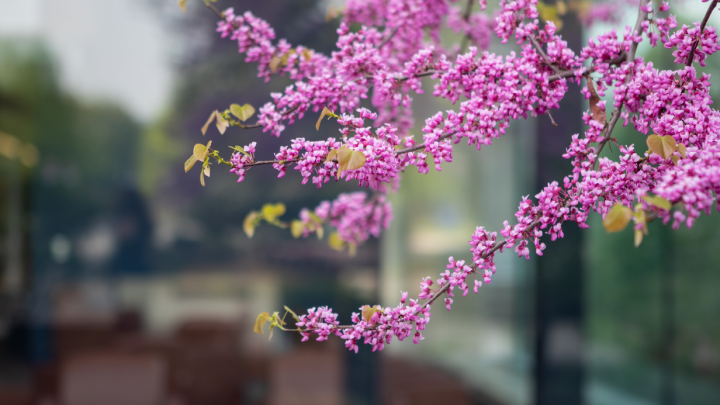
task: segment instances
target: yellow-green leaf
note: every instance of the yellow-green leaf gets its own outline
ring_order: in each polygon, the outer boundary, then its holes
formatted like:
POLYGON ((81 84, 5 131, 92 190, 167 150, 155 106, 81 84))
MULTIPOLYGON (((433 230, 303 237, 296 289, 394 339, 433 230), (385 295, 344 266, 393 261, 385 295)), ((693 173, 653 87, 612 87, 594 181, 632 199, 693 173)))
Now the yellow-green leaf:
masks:
POLYGON ((195 156, 194 154, 185 162, 184 167, 186 173, 190 170, 191 170, 194 165, 198 160, 195 156))
POLYGON ((325 161, 327 162, 331 161, 335 158, 337 154, 337 150, 333 149, 329 151, 325 161))
POLYGON ((276 204, 265 204, 262 208, 262 214, 265 219, 269 222, 273 222, 279 217, 283 215, 286 211, 286 207, 281 202, 276 204))
POLYGON ((214 119, 215 119, 218 114, 218 111, 216 110, 212 112, 209 118, 202 128, 201 129, 202 134, 205 135, 209 126, 214 119))
POLYGON ((683 159, 686 158, 687 154, 687 150, 685 145, 681 143, 677 145, 677 149, 679 153, 683 159))
POLYGON ((372 307, 368 305, 366 305, 362 307, 362 317, 366 322, 370 322, 370 320, 375 313, 379 311, 377 307, 372 307))
POLYGON ((324 233, 324 229, 321 223, 318 225, 317 225, 315 230, 317 235, 318 239, 322 239, 324 233))
POLYGON ((342 240, 337 232, 335 232, 330 235, 328 242, 329 245, 332 249, 340 251, 344 250, 345 246, 346 246, 346 242, 342 240))
POLYGON ((680 157, 675 155, 674 155, 670 157, 670 158, 674 165, 677 165, 680 160, 680 157))
POLYGON ((229 127, 229 123, 226 119, 222 117, 222 114, 218 113, 216 115, 216 126, 220 134, 224 134, 225 130, 229 127))
POLYGON ((270 320, 270 316, 268 312, 264 312, 260 314, 259 314, 256 320, 253 331, 256 333, 263 335, 263 327, 265 323, 269 320, 270 320))
POLYGON ((666 159, 672 155, 677 148, 676 141, 671 135, 661 136, 654 134, 647 137, 647 144, 651 151, 664 159, 666 159))
POLYGON ((366 157, 362 151, 356 151, 344 146, 337 150, 337 158, 339 165, 337 176, 339 178, 342 172, 348 170, 355 170, 363 167, 366 162, 366 157))
POLYGON ((643 195, 643 200, 647 202, 647 203, 656 207, 659 208, 666 210, 670 210, 672 206, 670 202, 667 200, 661 197, 657 196, 652 196, 652 197, 645 195, 644 197, 643 195))
POLYGON ((203 187, 205 186, 204 175, 204 171, 201 170, 200 175, 200 182, 203 187))
POLYGON ((634 231, 634 245, 635 247, 639 247, 642 242, 644 235, 642 231, 642 230, 637 229, 635 230, 634 231))
POLYGON ((287 66, 289 61, 289 57, 292 55, 296 54, 296 52, 294 49, 290 49, 289 51, 284 54, 283 55, 281 59, 282 63, 283 66, 287 66))
POLYGON ((194 146, 193 151, 193 155, 196 159, 200 161, 204 161, 205 159, 209 154, 209 149, 211 145, 212 141, 210 141, 207 145, 197 144, 194 146))
POLYGON ((187 0, 178 0, 178 5, 180 9, 184 12, 186 12, 186 6, 187 0))
POLYGON ((300 320, 298 316, 287 306, 284 306, 285 310, 289 313, 290 313, 293 318, 297 321, 300 322, 300 320))
POLYGON ((257 211, 251 211, 245 218, 243 225, 243 229, 246 234, 249 238, 253 238, 255 227, 256 227, 260 217, 261 217, 261 213, 257 211))
POLYGON ((302 54, 307 62, 311 61, 312 57, 313 54, 311 50, 307 49, 304 49, 302 53, 302 54))
POLYGON ((616 204, 610 211, 606 216, 603 222, 603 225, 607 232, 610 233, 622 231, 627 225, 631 219, 633 215, 633 213, 631 209, 621 204, 616 204))
POLYGON ((239 119, 244 122, 250 118, 254 115, 255 111, 254 107, 252 105, 248 104, 241 106, 237 104, 231 104, 230 109, 231 113, 239 119))
POLYGON ((282 59, 276 56, 273 56, 270 61, 269 64, 272 74, 273 73, 277 72, 279 66, 282 61, 282 59))
POLYGON ((327 115, 329 115, 333 113, 326 107, 324 107, 318 120, 316 124, 316 130, 320 131, 319 130, 320 124, 323 118, 327 115))
POLYGON ((302 235, 305 228, 305 227, 304 223, 300 220, 293 220, 291 223, 291 233, 294 238, 298 238, 302 235))

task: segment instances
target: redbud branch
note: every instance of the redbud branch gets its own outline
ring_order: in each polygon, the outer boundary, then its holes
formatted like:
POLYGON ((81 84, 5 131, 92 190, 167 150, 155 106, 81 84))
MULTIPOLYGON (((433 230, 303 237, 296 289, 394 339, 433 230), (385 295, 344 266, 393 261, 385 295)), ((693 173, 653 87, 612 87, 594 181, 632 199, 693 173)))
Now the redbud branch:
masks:
POLYGON ((719 0, 713 0, 709 6, 707 11, 701 23, 700 27, 700 31, 699 38, 694 41, 687 61, 685 66, 691 66, 693 62, 694 57, 694 53, 698 45, 710 16, 714 10, 719 0))
MULTIPOLYGON (((468 0, 466 4, 466 8, 465 8, 463 16, 463 20, 467 23, 468 23, 472 8, 473 2, 475 0, 468 0)), ((466 48, 469 38, 469 37, 468 33, 466 33, 462 40, 460 47, 460 52, 461 52, 466 48)))
POLYGON ((542 48, 542 47, 534 36, 529 36, 530 41, 542 58, 547 66, 551 68, 557 75, 561 73, 560 69, 556 66, 552 62, 548 56, 542 48))
POLYGON ((382 41, 377 47, 379 49, 383 47, 385 45, 393 38, 398 31, 400 27, 397 27, 393 29, 387 38, 382 41))

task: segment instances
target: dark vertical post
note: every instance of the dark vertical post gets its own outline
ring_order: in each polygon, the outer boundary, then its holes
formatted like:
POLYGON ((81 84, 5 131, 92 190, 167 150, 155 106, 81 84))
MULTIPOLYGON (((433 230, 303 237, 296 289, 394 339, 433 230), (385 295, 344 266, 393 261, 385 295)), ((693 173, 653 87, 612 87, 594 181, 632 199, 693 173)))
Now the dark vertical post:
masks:
POLYGON ((674 365, 675 319, 675 251, 673 240, 673 230, 668 226, 663 226, 660 230, 663 261, 661 270, 662 274, 660 278, 660 293, 662 341, 663 349, 662 353, 663 363, 661 379, 661 393, 660 397, 662 405, 674 405, 676 402, 675 398, 674 365))
MULTIPOLYGON (((534 380, 536 405, 577 405, 583 403, 583 391, 584 373, 583 356, 584 276, 582 256, 583 242, 581 231, 575 224, 565 224, 563 228, 564 238, 551 243, 549 239, 545 242, 548 246, 546 255, 538 258, 535 290, 536 308, 535 361, 534 380)), ((538 118, 537 167, 537 180, 538 190, 546 186, 549 182, 556 181, 562 185, 562 179, 572 171, 571 163, 561 156, 569 145, 572 135, 583 132, 582 116, 584 101, 577 85, 570 84, 569 89, 558 110, 551 111, 557 126, 553 125, 548 115, 538 118)), ((575 15, 569 14, 564 17, 564 25, 560 33, 571 49, 577 53, 581 49, 582 33, 580 23, 575 15)))

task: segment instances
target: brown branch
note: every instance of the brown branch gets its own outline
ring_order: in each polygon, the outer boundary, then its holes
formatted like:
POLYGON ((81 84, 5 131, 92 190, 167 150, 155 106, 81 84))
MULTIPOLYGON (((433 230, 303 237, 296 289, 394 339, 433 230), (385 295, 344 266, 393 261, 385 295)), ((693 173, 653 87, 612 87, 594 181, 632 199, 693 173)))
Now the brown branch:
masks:
POLYGON ((693 62, 694 57, 694 53, 698 46, 706 25, 708 21, 710 16, 715 8, 719 0, 713 0, 709 6, 707 11, 701 23, 700 28, 700 33, 699 36, 701 37, 694 41, 691 50, 690 54, 688 55, 688 59, 685 66, 691 66, 693 62))
POLYGON ((546 65, 549 67, 557 74, 561 73, 560 69, 556 66, 552 62, 534 36, 528 36, 532 44, 543 59, 546 65))
MULTIPOLYGON (((468 24, 469 20, 471 13, 474 0, 468 0, 463 14, 463 20, 468 24)), ((469 36, 467 32, 463 37, 460 47, 460 52, 461 52, 465 49, 467 45, 469 40, 469 36)))
MULTIPOLYGON (((642 25, 643 21, 647 18, 648 13, 642 9, 645 3, 644 0, 640 0, 638 8, 638 15, 635 27, 634 28, 633 35, 636 31, 641 36, 643 32, 642 25)), ((639 43, 632 41, 629 51, 626 56, 626 62, 629 63, 634 62, 636 53, 639 43)))
POLYGON ((377 49, 380 49, 390 41, 395 35, 398 31, 400 27, 397 27, 393 29, 387 38, 380 43, 377 47, 377 49))

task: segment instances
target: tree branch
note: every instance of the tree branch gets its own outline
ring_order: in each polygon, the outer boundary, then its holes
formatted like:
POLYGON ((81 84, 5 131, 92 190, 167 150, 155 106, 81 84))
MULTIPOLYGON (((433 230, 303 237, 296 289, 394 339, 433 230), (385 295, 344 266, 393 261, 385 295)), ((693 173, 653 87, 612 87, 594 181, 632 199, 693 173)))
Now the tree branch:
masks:
POLYGON ((700 26, 700 38, 694 41, 691 50, 690 54, 688 55, 688 59, 685 66, 691 66, 693 62, 695 50, 696 50, 705 28, 710 16, 715 8, 719 0, 713 0, 709 6, 703 19, 700 26))

